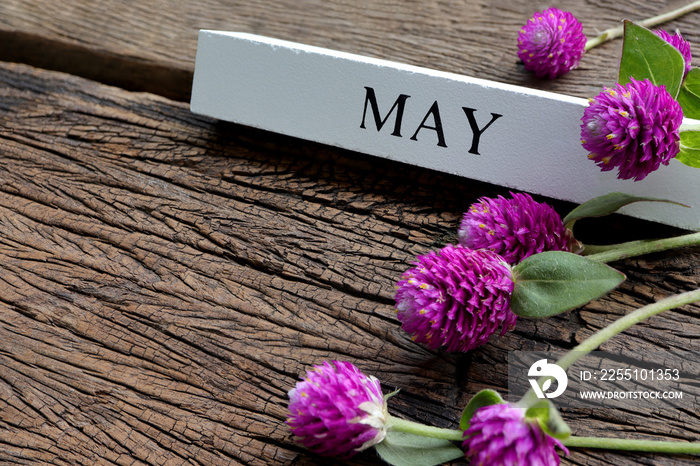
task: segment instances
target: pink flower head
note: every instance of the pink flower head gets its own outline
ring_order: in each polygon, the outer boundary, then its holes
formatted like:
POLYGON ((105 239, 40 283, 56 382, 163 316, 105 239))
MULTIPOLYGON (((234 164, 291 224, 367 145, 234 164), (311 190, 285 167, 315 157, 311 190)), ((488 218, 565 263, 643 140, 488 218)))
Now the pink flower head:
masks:
POLYGON ((487 342, 490 336, 501 328, 501 335, 515 326, 517 317, 510 309, 510 300, 514 285, 510 267, 495 253, 485 250, 474 250, 460 246, 447 245, 438 252, 433 251, 424 256, 419 256, 414 268, 408 270, 398 283, 395 297, 397 315, 405 331, 410 334, 416 342, 424 344, 431 349, 445 347, 447 351, 468 351, 487 342))
POLYGON ((459 231, 459 242, 464 246, 475 249, 488 249, 497 253, 509 264, 516 264, 533 254, 548 251, 570 251, 573 240, 572 232, 566 228, 557 212, 549 204, 536 202, 527 194, 511 194, 512 198, 507 199, 500 195, 496 198, 482 198, 470 207, 463 217, 459 231))
POLYGON ((553 79, 565 74, 577 66, 584 52, 587 38, 583 33, 582 24, 570 13, 552 7, 534 15, 521 29, 518 38, 518 56, 524 63, 526 70, 534 72, 537 77, 553 79))
POLYGON ((683 118, 682 109, 669 93, 664 86, 656 86, 647 79, 640 81, 631 78, 630 82, 624 85, 617 84, 612 88, 606 88, 595 98, 591 100, 582 117, 581 135, 583 147, 590 152, 589 157, 605 172, 617 167, 619 171, 617 177, 623 179, 642 180, 650 173, 658 169, 661 164, 668 165, 669 161, 679 153, 680 147, 679 129, 683 118))
POLYGON ((352 363, 335 361, 331 363, 326 361, 323 365, 315 366, 289 393, 289 416, 287 422, 299 442, 308 448, 323 456, 332 456, 346 459, 382 441, 386 434, 386 406, 379 382, 375 377, 368 377, 361 373, 352 363))
POLYGON ((464 433, 463 447, 466 452, 466 457, 473 465, 488 466, 517 465, 524 466, 555 466, 560 464, 560 459, 554 448, 558 446, 568 455, 568 451, 561 442, 545 433, 536 421, 525 419, 525 409, 505 404, 496 404, 477 409, 470 422, 470 426, 464 433))
POLYGON ((692 58, 690 43, 684 39, 678 31, 673 35, 662 29, 656 29, 654 33, 676 48, 682 54, 685 64, 685 75, 690 71, 692 58))

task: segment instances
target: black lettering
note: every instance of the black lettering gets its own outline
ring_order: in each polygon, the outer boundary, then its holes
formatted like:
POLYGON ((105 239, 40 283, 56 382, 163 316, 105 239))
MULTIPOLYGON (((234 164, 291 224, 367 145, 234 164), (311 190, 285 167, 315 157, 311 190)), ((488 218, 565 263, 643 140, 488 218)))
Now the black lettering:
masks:
POLYGON ((420 130, 424 128, 429 129, 436 131, 438 137, 438 141, 437 145, 443 147, 447 147, 442 126, 439 110, 438 103, 439 102, 435 101, 426 114, 421 123, 417 129, 414 134, 410 139, 413 140, 417 140, 417 135, 420 130), (432 115, 435 126, 428 126, 424 124, 430 115, 432 115))
POLYGON ((479 129, 474 116, 475 109, 464 107, 462 108, 468 118, 469 124, 473 134, 471 147, 469 153, 480 155, 478 151, 478 147, 480 140, 481 134, 496 120, 503 116, 499 114, 491 113, 492 118, 489 123, 484 126, 483 128, 479 129))
POLYGON ((365 124, 368 102, 371 108, 373 117, 378 131, 380 131, 396 108, 396 118, 393 131, 390 135, 401 137, 400 133, 405 104, 406 100, 410 97, 409 95, 401 94, 394 103, 389 111, 382 120, 381 117, 378 106, 375 93, 373 88, 365 86, 366 91, 366 95, 362 120, 360 127, 366 129, 365 124))

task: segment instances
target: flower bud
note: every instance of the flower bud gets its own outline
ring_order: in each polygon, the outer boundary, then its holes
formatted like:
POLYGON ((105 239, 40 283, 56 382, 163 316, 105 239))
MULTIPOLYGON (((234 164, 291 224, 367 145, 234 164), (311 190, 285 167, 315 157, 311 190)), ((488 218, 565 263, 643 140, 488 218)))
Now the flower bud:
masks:
POLYGON ((501 257, 491 251, 470 249, 460 246, 447 245, 438 252, 419 257, 414 267, 405 272, 398 284, 395 297, 397 316, 402 323, 402 327, 416 342, 421 343, 432 349, 443 347, 448 351, 458 351, 465 352, 486 343, 491 335, 501 329, 501 335, 515 326, 517 317, 510 309, 510 300, 514 285, 510 268, 501 257))
POLYGON ((581 23, 570 13, 554 8, 548 8, 541 13, 537 13, 521 28, 518 38, 518 56, 523 62, 526 70, 533 72, 537 77, 553 79, 566 73, 577 66, 584 52, 586 40, 581 23))
POLYGON ((473 249, 487 249, 497 253, 509 264, 514 265, 533 254, 549 251, 562 251, 577 252, 578 248, 571 231, 566 228, 557 212, 549 204, 536 202, 526 193, 511 193, 512 198, 508 199, 500 195, 496 198, 482 198, 470 207, 463 217, 458 233, 460 244, 473 249))
POLYGON ((682 109, 663 85, 657 87, 647 79, 639 81, 631 78, 630 82, 624 85, 617 84, 614 88, 607 88, 591 101, 589 105, 584 111, 581 128, 581 141, 584 148, 590 152, 589 156, 604 172, 618 168, 618 178, 640 180, 663 165, 667 165, 680 151, 680 137, 679 130, 683 117, 682 109))
POLYGON ((331 363, 326 361, 323 365, 315 366, 289 393, 289 414, 287 422, 298 441, 311 450, 323 456, 331 456, 346 459, 380 442, 385 438, 387 414, 386 406, 379 381, 375 377, 363 375, 358 368, 351 363, 335 361, 331 363))
POLYGON ((519 465, 555 466, 560 464, 560 459, 555 450, 557 446, 563 449, 567 455, 569 451, 556 439, 545 433, 536 420, 529 420, 525 418, 525 409, 506 404, 496 404, 477 409, 470 422, 470 426, 464 433, 463 447, 466 453, 466 457, 473 465, 486 466, 519 465))

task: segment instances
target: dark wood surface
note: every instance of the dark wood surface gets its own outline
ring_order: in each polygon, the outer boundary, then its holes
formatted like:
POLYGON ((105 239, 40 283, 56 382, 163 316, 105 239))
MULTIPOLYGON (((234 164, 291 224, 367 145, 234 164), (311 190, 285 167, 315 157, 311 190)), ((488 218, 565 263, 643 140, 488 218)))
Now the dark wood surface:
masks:
MULTIPOLYGON (((386 391, 401 388, 391 405, 392 414, 453 429, 467 400, 482 387, 505 391, 509 350, 567 349, 621 315, 667 295, 695 288, 700 280, 700 248, 690 248, 617 262, 629 279, 609 296, 561 316, 538 321, 520 319, 514 332, 464 356, 427 351, 401 331, 393 311, 393 285, 415 257, 454 241, 461 213, 479 197, 507 193, 505 189, 193 115, 187 105, 199 27, 249 32, 490 79, 585 97, 614 82, 621 42, 613 41, 586 54, 579 69, 552 83, 533 79, 516 64, 514 44, 518 29, 533 12, 550 5, 527 2, 392 2, 299 1, 101 2, 4 0, 0 8, 0 150, 0 462, 7 464, 332 464, 295 445, 284 423, 287 392, 306 369, 326 359, 347 359, 381 380, 386 391)), ((567 410, 563 413, 575 434, 682 440, 700 439, 698 413, 567 410)), ((604 348, 700 350, 697 304, 660 315, 609 342, 604 348)), ((682 2, 569 2, 555 4, 578 15, 588 35, 615 25, 623 18, 637 19, 664 11, 682 2)), ((600 241, 679 233, 659 225, 618 217, 581 223, 586 239, 600 241)), ((563 463, 579 465, 692 464, 688 457, 573 449, 563 463)), ((700 11, 666 25, 698 43, 700 11)), ((350 464, 381 464, 373 453, 363 453, 350 464)), ((552 201, 562 214, 573 206, 552 201)))
MULTIPOLYGON (((620 48, 619 41, 606 44, 588 54, 576 72, 556 81, 541 81, 522 71, 516 62, 515 47, 518 30, 535 11, 554 6, 570 11, 580 19, 588 36, 618 25, 624 19, 639 20, 684 4, 681 0, 671 1, 580 2, 572 0, 549 3, 503 0, 470 0, 459 3, 433 0, 419 1, 383 0, 365 2, 304 0, 244 1, 227 0, 169 1, 104 0, 90 3, 80 0, 4 0, 0 5, 0 36, 3 42, 0 59, 21 62, 80 75, 132 89, 144 90, 184 100, 188 99, 199 28, 246 32, 457 73, 585 97, 597 94, 601 86, 615 82, 620 48)), ((667 24, 668 30, 680 28, 689 40, 696 39, 698 32, 696 13, 667 24)))

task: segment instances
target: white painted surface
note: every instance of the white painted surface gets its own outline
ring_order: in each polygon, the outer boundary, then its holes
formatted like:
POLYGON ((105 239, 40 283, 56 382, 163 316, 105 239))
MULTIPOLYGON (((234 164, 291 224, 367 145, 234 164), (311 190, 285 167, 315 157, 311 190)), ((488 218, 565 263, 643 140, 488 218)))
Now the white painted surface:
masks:
POLYGON ((582 99, 345 53, 248 34, 202 30, 199 37, 191 105, 192 111, 219 119, 263 129, 555 198, 581 203, 599 195, 616 191, 669 199, 693 206, 689 209, 661 203, 642 203, 626 207, 625 212, 631 215, 689 229, 700 229, 700 171, 675 161, 639 182, 616 180, 616 171, 603 173, 588 157, 580 142, 580 120, 587 102, 582 99), (365 129, 361 128, 368 87, 374 89, 378 110, 384 119, 400 94, 406 95, 400 137, 392 136, 397 110, 390 115, 379 132, 368 104, 365 119, 365 129), (503 115, 481 133, 477 155, 469 152, 472 147, 472 131, 463 107, 473 108, 475 123, 482 129, 492 118, 491 113, 503 115), (435 112, 427 115, 436 100, 446 147, 438 146, 438 132, 433 129, 435 112))

